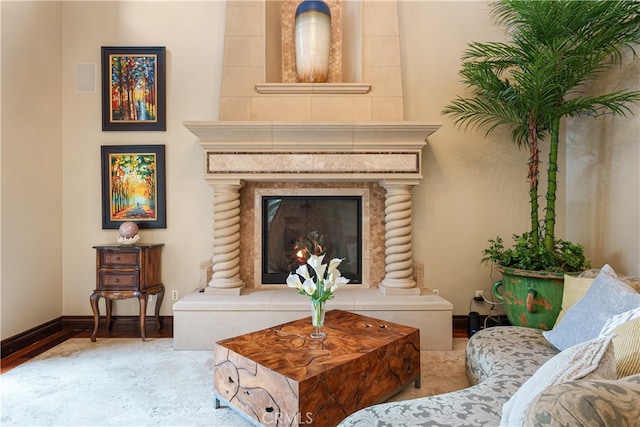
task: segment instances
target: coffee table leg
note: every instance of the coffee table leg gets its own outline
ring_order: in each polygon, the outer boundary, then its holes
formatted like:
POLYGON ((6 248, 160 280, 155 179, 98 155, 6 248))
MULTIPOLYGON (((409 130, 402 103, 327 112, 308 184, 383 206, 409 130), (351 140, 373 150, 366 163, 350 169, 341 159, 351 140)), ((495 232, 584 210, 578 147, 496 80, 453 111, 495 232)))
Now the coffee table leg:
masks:
POLYGON ((221 406, 220 400, 216 397, 214 397, 214 409, 219 409, 221 406))
POLYGON ((421 377, 417 377, 419 378, 416 378, 414 385, 415 385, 415 388, 421 388, 421 377))

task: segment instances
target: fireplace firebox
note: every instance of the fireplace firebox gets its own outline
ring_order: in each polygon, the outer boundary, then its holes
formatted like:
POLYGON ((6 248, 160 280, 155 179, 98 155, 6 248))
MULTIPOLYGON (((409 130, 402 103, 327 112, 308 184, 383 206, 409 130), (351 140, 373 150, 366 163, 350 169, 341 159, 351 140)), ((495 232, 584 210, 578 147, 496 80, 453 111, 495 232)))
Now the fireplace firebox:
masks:
POLYGON ((339 268, 341 274, 350 280, 349 284, 362 284, 362 196, 275 196, 262 196, 262 285, 285 285, 288 274, 304 263, 310 254, 325 253, 325 263, 334 258, 343 258, 339 268))

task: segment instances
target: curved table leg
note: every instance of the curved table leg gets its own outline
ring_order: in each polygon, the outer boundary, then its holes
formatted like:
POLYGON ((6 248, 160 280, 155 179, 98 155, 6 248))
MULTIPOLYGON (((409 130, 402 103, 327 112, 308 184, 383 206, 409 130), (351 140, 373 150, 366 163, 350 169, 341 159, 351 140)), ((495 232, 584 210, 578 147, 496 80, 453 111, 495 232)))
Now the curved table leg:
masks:
POLYGON ((140 328, 142 340, 146 342, 146 333, 145 328, 146 317, 147 293, 142 293, 138 295, 140 310, 140 328))
POLYGON ((105 298, 106 311, 107 315, 106 319, 107 327, 107 331, 110 331, 112 326, 112 307, 113 301, 109 298, 105 298))
POLYGON ((157 295, 157 298, 155 308, 155 310, 156 330, 159 331, 162 329, 162 325, 159 314, 161 304, 163 300, 165 291, 164 287, 163 285, 157 295))
POLYGON ((95 342, 99 323, 99 308, 98 303, 100 296, 94 292, 90 297, 90 302, 93 314, 94 323, 94 327, 90 338, 92 342, 95 342))

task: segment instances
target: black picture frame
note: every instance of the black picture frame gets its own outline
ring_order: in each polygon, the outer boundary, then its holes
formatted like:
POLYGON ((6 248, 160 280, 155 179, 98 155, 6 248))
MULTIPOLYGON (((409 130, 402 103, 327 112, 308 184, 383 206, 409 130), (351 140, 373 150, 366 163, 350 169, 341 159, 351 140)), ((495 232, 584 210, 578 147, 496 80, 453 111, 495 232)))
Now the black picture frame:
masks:
POLYGON ((102 229, 118 229, 123 222, 130 221, 135 222, 140 229, 166 228, 166 188, 165 145, 102 145, 101 150, 102 208, 102 229))
POLYGON ((101 48, 102 64, 102 131, 166 131, 166 47, 120 47, 106 46, 101 48))

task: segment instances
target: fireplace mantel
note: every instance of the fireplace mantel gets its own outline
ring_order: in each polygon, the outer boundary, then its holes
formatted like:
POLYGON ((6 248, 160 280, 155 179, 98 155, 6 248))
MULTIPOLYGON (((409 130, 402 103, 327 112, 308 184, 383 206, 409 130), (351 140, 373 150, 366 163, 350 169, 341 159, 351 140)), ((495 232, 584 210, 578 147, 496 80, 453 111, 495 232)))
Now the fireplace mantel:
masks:
POLYGON ((421 177, 421 153, 427 137, 441 126, 416 122, 276 122, 219 121, 215 122, 184 122, 185 127, 198 137, 205 152, 205 179, 211 183, 215 181, 244 180, 264 181, 268 180, 289 181, 362 181, 411 180, 414 186, 421 177))
POLYGON ((411 149, 421 149, 425 144, 426 138, 441 127, 438 125, 407 121, 393 122, 283 122, 273 121, 269 122, 247 121, 186 121, 183 125, 199 138, 203 148, 224 151, 264 150, 262 149, 299 151, 313 149, 313 151, 380 150, 387 151, 411 149), (238 143, 243 143, 239 148, 238 143))

